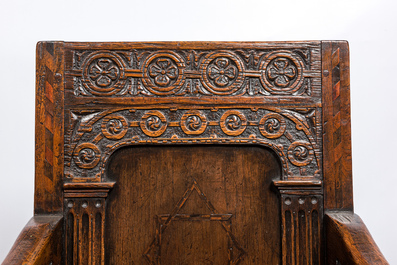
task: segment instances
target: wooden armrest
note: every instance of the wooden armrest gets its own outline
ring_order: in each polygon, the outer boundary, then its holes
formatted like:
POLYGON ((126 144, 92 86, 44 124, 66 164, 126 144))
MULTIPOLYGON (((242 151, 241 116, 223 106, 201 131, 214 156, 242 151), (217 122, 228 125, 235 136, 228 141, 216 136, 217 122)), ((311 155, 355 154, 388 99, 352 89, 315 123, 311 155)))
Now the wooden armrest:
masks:
POLYGON ((380 251, 362 220, 358 215, 350 212, 333 212, 325 214, 326 243, 327 255, 327 264, 333 264, 350 265, 357 264, 361 265, 370 264, 389 264, 380 251))
POLYGON ((63 216, 45 215, 38 215, 31 218, 18 237, 6 258, 1 265, 40 264, 51 264, 56 265, 61 263, 62 249, 62 242, 63 216))

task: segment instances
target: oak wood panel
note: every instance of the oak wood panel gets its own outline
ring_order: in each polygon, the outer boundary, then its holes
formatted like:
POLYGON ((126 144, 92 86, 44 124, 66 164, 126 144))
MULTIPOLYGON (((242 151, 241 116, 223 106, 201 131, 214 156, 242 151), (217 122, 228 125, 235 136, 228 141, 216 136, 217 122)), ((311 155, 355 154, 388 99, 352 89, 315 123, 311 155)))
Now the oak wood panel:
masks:
POLYGON ((6 258, 1 265, 14 265, 27 264, 32 265, 51 264, 56 265, 61 264, 62 250, 63 245, 61 240, 59 240, 62 236, 63 216, 39 215, 32 217, 18 237, 12 248, 6 258))
POLYGON ((385 265, 389 264, 386 260, 373 239, 364 223, 358 215, 350 212, 328 212, 325 216, 327 257, 327 264, 331 265, 335 264, 364 265, 368 264, 375 265, 385 265))
POLYGON ((281 175, 280 165, 275 155, 269 150, 262 147, 216 146, 172 146, 132 147, 119 150, 113 155, 108 168, 108 176, 117 183, 109 195, 107 204, 106 239, 106 264, 156 264, 161 258, 161 264, 237 264, 241 259, 241 264, 277 264, 281 263, 280 220, 279 200, 276 192, 271 190, 272 179, 279 179, 281 175))

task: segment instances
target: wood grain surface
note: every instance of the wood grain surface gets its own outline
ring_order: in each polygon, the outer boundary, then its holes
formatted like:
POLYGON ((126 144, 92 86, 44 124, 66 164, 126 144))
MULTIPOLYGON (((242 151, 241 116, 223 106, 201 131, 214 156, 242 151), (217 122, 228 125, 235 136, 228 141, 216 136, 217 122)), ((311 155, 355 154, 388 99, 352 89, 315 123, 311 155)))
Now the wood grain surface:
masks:
POLYGON ((279 201, 276 191, 271 189, 272 180, 280 177, 280 166, 274 153, 267 149, 256 147, 222 146, 170 146, 166 147, 155 146, 151 147, 132 147, 119 150, 113 157, 109 165, 109 177, 118 183, 110 194, 107 206, 106 241, 106 264, 113 264, 204 264, 237 264, 241 258, 241 264, 279 264, 281 247, 280 240, 280 220, 279 201))
POLYGON ((336 209, 353 211, 352 180, 351 134, 350 103, 350 87, 349 52, 348 43, 344 41, 324 41, 322 45, 323 87, 323 125, 324 174, 325 178, 324 187, 324 203, 325 209, 334 210, 336 209))
POLYGON ((353 264, 351 265, 382 264, 387 265, 388 263, 379 249, 359 215, 348 212, 338 211, 340 212, 328 212, 325 216, 327 256, 327 264, 353 264))
POLYGON ((40 42, 37 44, 36 57, 36 111, 35 144, 35 205, 34 210, 35 214, 54 213, 60 213, 62 210, 62 191, 63 171, 64 157, 63 159, 64 139, 64 134, 63 130, 64 124, 64 114, 63 107, 64 103, 63 82, 64 71, 63 42, 40 42))
POLYGON ((60 240, 63 236, 63 215, 54 216, 56 215, 37 215, 30 220, 21 232, 6 258, 2 264, 5 265, 11 265, 30 264, 34 265, 49 264, 57 265, 61 264, 63 248, 62 240, 60 240))

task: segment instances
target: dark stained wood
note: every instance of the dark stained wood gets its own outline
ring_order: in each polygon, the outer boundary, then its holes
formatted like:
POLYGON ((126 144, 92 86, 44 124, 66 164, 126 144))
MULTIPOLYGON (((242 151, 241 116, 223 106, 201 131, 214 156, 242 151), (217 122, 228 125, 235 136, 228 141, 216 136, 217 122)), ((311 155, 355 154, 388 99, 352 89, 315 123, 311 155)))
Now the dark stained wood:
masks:
POLYGON ((107 43, 41 42, 37 43, 36 99, 35 215, 40 214, 32 219, 3 264, 53 264, 213 264, 332 264, 387 264, 362 223, 353 213, 348 43, 344 41, 300 41, 296 42, 116 42, 107 43), (341 213, 329 213, 324 225, 324 211, 345 211, 341 213))
POLYGON ((30 264, 34 265, 49 264, 57 265, 61 264, 61 261, 63 246, 61 239, 63 235, 63 215, 54 216, 56 215, 37 215, 30 220, 21 232, 9 253, 2 264, 5 265, 11 265, 30 264))
POLYGON ((268 149, 257 147, 225 146, 154 146, 150 147, 133 147, 122 149, 113 155, 109 165, 108 177, 117 183, 108 198, 106 232, 106 264, 147 264, 147 254, 154 260, 161 259, 161 264, 233 264, 241 258, 241 264, 279 264, 281 247, 280 240, 280 222, 279 201, 277 192, 271 189, 272 179, 279 179, 281 174, 280 164, 275 154, 268 149), (184 194, 194 186, 190 194, 184 194), (153 243, 154 239, 162 241, 153 243), (180 202, 184 196, 186 201, 180 202))
POLYGON ((323 161, 324 165, 324 208, 330 210, 353 210, 352 181, 351 137, 350 106, 350 81, 349 58, 349 50, 347 41, 324 41, 322 44, 322 79, 323 101, 323 143, 324 157, 323 161))
POLYGON ((369 264, 373 265, 384 264, 389 264, 384 257, 367 229, 367 228, 359 216, 350 212, 327 212, 325 216, 327 256, 327 264, 332 265, 336 264, 363 265, 369 264))

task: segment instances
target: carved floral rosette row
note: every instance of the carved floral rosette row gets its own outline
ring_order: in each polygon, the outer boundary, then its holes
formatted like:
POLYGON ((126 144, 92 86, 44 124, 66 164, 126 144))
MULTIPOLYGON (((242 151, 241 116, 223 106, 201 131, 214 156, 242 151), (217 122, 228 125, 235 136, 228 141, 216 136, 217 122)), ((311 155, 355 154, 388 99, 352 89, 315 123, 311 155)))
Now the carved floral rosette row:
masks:
POLYGON ((102 111, 84 116, 76 112, 71 114, 77 125, 70 133, 69 137, 70 141, 65 146, 65 176, 72 178, 91 178, 99 180, 103 179, 107 161, 113 152, 121 147, 126 146, 144 144, 252 144, 264 146, 273 150, 280 159, 284 178, 295 177, 320 177, 320 160, 321 154, 315 138, 304 117, 296 112, 274 108, 275 109, 180 109, 176 110, 168 109, 121 109, 109 111, 102 111))
POLYGON ((203 95, 241 95, 246 94, 250 96, 259 95, 311 95, 312 79, 320 76, 319 69, 311 71, 310 51, 306 50, 244 51, 221 50, 217 51, 173 51, 169 50, 155 51, 116 51, 105 50, 99 51, 73 52, 73 68, 69 74, 73 76, 74 84, 74 92, 76 96, 110 96, 114 95, 131 96, 141 95, 145 96, 190 95, 194 94, 203 95))

